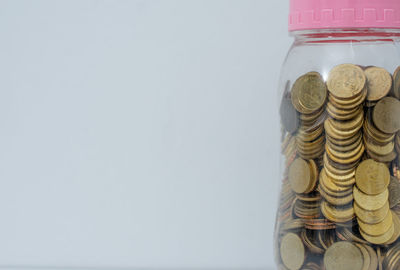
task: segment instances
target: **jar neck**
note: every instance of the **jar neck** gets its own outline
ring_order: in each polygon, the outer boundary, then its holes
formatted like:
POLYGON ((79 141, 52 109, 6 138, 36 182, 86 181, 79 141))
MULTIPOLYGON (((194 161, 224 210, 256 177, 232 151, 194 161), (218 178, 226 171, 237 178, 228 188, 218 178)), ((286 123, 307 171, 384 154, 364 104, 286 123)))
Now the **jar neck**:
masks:
POLYGON ((309 30, 305 30, 290 32, 291 36, 295 37, 295 42, 304 43, 342 43, 365 42, 393 42, 393 40, 400 40, 400 29, 369 29, 327 29, 309 30))

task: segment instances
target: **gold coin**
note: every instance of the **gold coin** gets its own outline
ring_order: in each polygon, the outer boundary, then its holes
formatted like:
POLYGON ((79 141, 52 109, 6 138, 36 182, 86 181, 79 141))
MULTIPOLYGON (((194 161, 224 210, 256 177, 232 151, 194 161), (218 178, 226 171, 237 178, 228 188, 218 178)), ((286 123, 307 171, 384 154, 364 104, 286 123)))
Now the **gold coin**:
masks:
POLYGON ((358 112, 360 107, 362 107, 363 106, 354 107, 354 106, 349 109, 345 109, 336 107, 333 102, 328 102, 327 105, 327 109, 329 109, 328 113, 329 112, 332 112, 333 115, 337 115, 345 117, 351 115, 352 115, 356 112, 358 112))
POLYGON ((383 132, 388 133, 395 133, 400 130, 400 101, 392 97, 385 97, 378 102, 373 111, 373 121, 376 127, 383 132))
POLYGON ((361 208, 367 210, 372 211, 377 210, 383 207, 384 205, 388 200, 388 189, 386 189, 381 193, 377 195, 368 195, 362 192, 355 186, 353 188, 353 193, 354 199, 361 208))
POLYGON ((296 194, 296 197, 300 200, 307 202, 319 202, 321 199, 321 197, 319 193, 313 192, 314 193, 304 194, 296 194))
POLYGON ((331 245, 325 253, 323 261, 326 270, 338 270, 336 269, 345 270, 362 270, 363 264, 363 256, 359 248, 353 244, 349 242, 345 241, 335 242, 332 246, 331 245))
POLYGON ((321 204, 321 210, 323 214, 328 220, 339 223, 345 223, 352 220, 354 217, 354 209, 352 205, 338 207, 331 204, 327 203, 327 201, 323 201, 321 204))
POLYGON ((364 134, 363 134, 365 138, 373 142, 375 142, 375 144, 384 145, 388 143, 393 142, 394 137, 394 133, 393 136, 385 138, 380 137, 375 134, 368 128, 366 123, 369 121, 365 121, 363 127, 364 134))
POLYGON ((353 130, 349 132, 350 131, 341 131, 334 128, 328 119, 324 122, 324 126, 326 134, 328 134, 328 136, 333 138, 335 139, 342 140, 347 139, 353 137, 357 134, 358 130, 358 129, 353 130))
POLYGON ((326 137, 328 141, 338 146, 344 147, 349 145, 353 144, 362 137, 362 133, 361 131, 357 131, 359 132, 352 137, 347 139, 345 139, 341 138, 337 139, 330 137, 328 133, 326 133, 326 137))
POLYGON ((342 162, 338 162, 331 159, 329 155, 326 153, 325 152, 326 160, 325 165, 328 164, 332 167, 336 168, 337 170, 342 172, 351 170, 355 170, 359 163, 359 159, 358 158, 355 162, 346 164, 342 162))
POLYGON ((369 242, 377 245, 383 244, 387 242, 393 237, 394 231, 394 225, 392 222, 392 224, 388 231, 383 234, 379 236, 373 236, 369 235, 366 233, 360 228, 360 232, 363 238, 369 242))
POLYGON ((305 129, 309 129, 314 127, 318 127, 321 126, 325 119, 326 119, 327 113, 325 113, 323 114, 314 120, 312 121, 306 121, 302 120, 301 123, 302 127, 305 129))
POLYGON ((300 128, 296 136, 296 138, 297 140, 310 142, 315 140, 320 137, 323 133, 324 129, 322 125, 321 126, 317 126, 315 130, 304 130, 303 127, 300 128))
POLYGON ((323 149, 324 141, 324 139, 320 140, 317 141, 319 141, 319 145, 307 145, 309 144, 301 145, 304 143, 298 143, 297 146, 297 150, 300 154, 311 155, 315 153, 317 153, 321 152, 321 149, 323 149))
POLYGON ((389 184, 390 180, 390 173, 388 169, 385 164, 377 162, 371 159, 367 159, 360 163, 356 170, 356 182, 357 186, 360 190, 366 194, 370 195, 374 195, 379 194, 386 190, 389 184))
POLYGON ((327 175, 328 175, 338 180, 342 180, 344 181, 349 179, 355 177, 355 170, 354 168, 346 169, 339 169, 335 167, 330 163, 331 161, 326 153, 325 153, 323 157, 324 165, 327 175))
POLYGON ((315 122, 321 117, 325 114, 325 110, 324 107, 321 107, 321 109, 315 112, 308 114, 300 114, 300 116, 299 116, 303 123, 304 122, 315 122))
MULTIPOLYGON (((342 199, 342 198, 352 194, 352 187, 342 188, 342 190, 340 191, 335 191, 330 188, 328 188, 326 183, 321 181, 319 183, 319 188, 320 192, 322 189, 323 194, 321 193, 322 197, 323 196, 326 194, 334 199, 332 204, 334 205, 338 205, 337 202, 337 200, 342 199)), ((347 203, 343 203, 340 205, 344 205, 347 203)), ((335 184, 329 184, 332 186, 335 184)), ((327 198, 326 200, 329 202, 329 201, 327 198)))
POLYGON ((300 157, 301 157, 306 160, 314 159, 310 157, 312 157, 313 156, 318 157, 322 150, 321 149, 309 150, 303 150, 300 148, 297 149, 297 150, 300 157))
POLYGON ((309 149, 310 150, 314 149, 318 149, 322 148, 321 144, 323 144, 325 138, 323 137, 325 136, 322 136, 315 140, 316 141, 308 142, 304 141, 299 138, 296 138, 297 147, 302 149, 305 150, 309 149))
POLYGON ((355 200, 353 207, 357 218, 365 223, 371 224, 375 224, 381 222, 386 216, 389 210, 389 204, 390 203, 386 202, 383 207, 376 210, 372 211, 365 210, 360 207, 356 201, 355 200))
POLYGON ((378 258, 377 254, 374 249, 370 246, 368 245, 364 245, 364 247, 368 250, 370 257, 370 263, 369 270, 377 270, 378 266, 378 258))
POLYGON ((338 126, 334 127, 336 126, 332 123, 335 121, 330 118, 327 118, 324 123, 325 130, 326 128, 327 130, 326 125, 329 125, 329 130, 326 131, 331 135, 333 133, 340 138, 347 138, 352 137, 357 134, 357 133, 360 129, 362 126, 362 122, 361 120, 358 124, 358 126, 354 126, 353 129, 339 129, 340 127, 338 126))
POLYGON ((400 203, 400 183, 398 179, 396 177, 392 176, 391 177, 390 182, 388 187, 389 193, 389 205, 391 209, 400 203))
POLYGON ((304 262, 305 258, 305 249, 302 241, 299 236, 293 233, 287 233, 282 239, 280 247, 280 252, 282 261, 285 266, 290 270, 299 270, 302 266, 304 262))
POLYGON ((360 220, 358 220, 359 227, 366 233, 369 235, 373 236, 377 236, 381 235, 385 233, 389 230, 393 223, 392 211, 388 211, 387 215, 385 217, 381 222, 374 224, 369 224, 365 223, 360 220))
POLYGON ((359 243, 354 243, 360 250, 363 256, 363 265, 362 270, 369 270, 370 262, 371 264, 371 259, 368 251, 365 247, 365 246, 359 243))
MULTIPOLYGON (((336 162, 332 160, 328 157, 329 163, 334 167, 340 170, 346 170, 355 169, 359 163, 359 160, 361 159, 355 159, 357 160, 352 163, 342 163, 336 162)), ((361 156, 364 153, 360 152, 361 156)))
POLYGON ((392 87, 392 78, 389 72, 382 68, 376 67, 370 67, 363 71, 364 72, 366 76, 367 80, 367 87, 368 91, 367 100, 370 101, 375 101, 379 100, 384 97, 388 94, 392 87))
POLYGON ((330 119, 329 120, 333 127, 338 130, 347 131, 351 130, 358 129, 362 126, 364 118, 364 116, 363 112, 360 112, 355 118, 345 121, 341 121, 330 119))
POLYGON ((334 119, 344 121, 349 120, 355 117, 363 110, 363 106, 362 105, 354 108, 350 110, 347 110, 339 109, 333 106, 331 102, 328 102, 326 108, 327 113, 334 119))
POLYGON ((307 189, 309 187, 310 183, 312 180, 311 178, 312 176, 309 164, 303 159, 301 158, 297 158, 291 165, 289 169, 289 179, 290 185, 293 191, 297 193, 304 193, 307 189))
POLYGON ((349 155, 353 155, 345 158, 343 157, 336 157, 336 156, 332 154, 332 153, 328 146, 326 149, 325 149, 328 156, 331 160, 337 163, 344 165, 349 164, 353 164, 359 161, 362 156, 364 153, 364 146, 363 144, 359 144, 361 145, 356 149, 349 153, 349 155))
POLYGON ((332 178, 332 180, 337 186, 342 187, 352 187, 355 183, 355 178, 351 178, 345 181, 334 179, 336 178, 332 178))
POLYGON ((319 205, 318 203, 314 203, 304 202, 300 200, 296 200, 295 205, 294 203, 293 211, 294 215, 300 218, 308 219, 315 218, 319 217, 319 205))
POLYGON ((386 133, 379 130, 375 125, 372 120, 372 114, 370 117, 370 114, 366 114, 366 121, 364 121, 365 127, 370 133, 372 137, 379 141, 386 142, 386 143, 393 140, 395 136, 395 134, 390 133, 386 133))
POLYGON ((324 149, 322 148, 319 152, 311 153, 312 154, 306 153, 308 154, 304 153, 299 153, 299 155, 301 158, 309 160, 314 159, 319 159, 322 155, 324 153, 324 149))
POLYGON ((327 141, 326 139, 326 143, 330 149, 340 152, 349 152, 353 150, 359 146, 362 142, 362 136, 356 136, 357 140, 353 143, 352 144, 343 146, 337 145, 332 142, 328 139, 327 141))
POLYGON ((378 155, 384 156, 390 154, 394 149, 394 142, 390 142, 385 145, 377 145, 368 140, 364 137, 364 143, 367 149, 372 152, 378 155))
POLYGON ((327 82, 327 86, 330 93, 334 96, 340 99, 348 99, 353 97, 359 94, 363 90, 366 85, 366 77, 362 69, 356 65, 350 64, 343 64, 335 67, 330 71, 327 82))
MULTIPOLYGON (((324 189, 320 186, 319 189, 318 189, 322 197, 330 204, 336 206, 340 206, 347 205, 353 201, 353 194, 351 193, 343 197, 338 197, 330 195, 327 193, 326 193, 324 189)), ((328 212, 326 212, 329 216, 329 210, 328 208, 328 212)), ((346 221, 348 221, 347 219, 346 221)))
POLYGON ((364 146, 361 142, 356 148, 350 151, 344 152, 337 151, 333 149, 328 145, 330 144, 325 144, 326 151, 330 158, 334 160, 335 160, 335 158, 339 160, 345 160, 350 159, 358 154, 360 154, 361 151, 364 151, 364 146))
POLYGON ((335 107, 343 109, 350 109, 358 106, 362 103, 363 103, 367 95, 367 88, 364 88, 361 93, 353 98, 349 99, 339 99, 333 96, 334 95, 329 95, 329 102, 332 102, 335 107))
POLYGON ((327 189, 333 193, 340 194, 347 193, 344 195, 346 195, 352 192, 352 188, 346 187, 341 187, 335 184, 333 180, 329 177, 327 175, 325 169, 322 169, 320 175, 320 183, 324 185, 327 189), (351 192, 348 192, 349 191, 351 192))
POLYGON ((400 220, 397 214, 392 211, 392 215, 394 227, 394 233, 391 239, 386 242, 385 244, 389 245, 395 242, 400 236, 400 220))
POLYGON ((301 113, 311 113, 321 108, 324 104, 326 100, 327 96, 327 91, 325 83, 322 77, 319 73, 315 72, 310 72, 302 76, 297 79, 293 86, 291 94, 292 102, 293 106, 301 113))
POLYGON ((343 183, 352 182, 353 185, 355 182, 355 176, 354 178, 355 173, 355 169, 346 170, 340 170, 335 168, 328 163, 324 163, 324 166, 326 174, 333 179, 337 183, 343 183))
POLYGON ((383 262, 383 268, 381 269, 400 269, 394 265, 399 262, 400 250, 400 246, 397 242, 397 244, 388 249, 385 254, 382 254, 382 257, 384 257, 383 262))
POLYGON ((309 163, 310 168, 311 172, 311 180, 309 185, 305 193, 309 193, 315 190, 315 189, 319 176, 318 168, 314 160, 310 160, 309 163))
POLYGON ((353 186, 355 183, 355 179, 354 177, 350 177, 349 179, 348 175, 344 175, 344 176, 332 174, 325 166, 325 172, 332 180, 336 185, 344 187, 351 186, 353 186))
POLYGON ((384 156, 378 155, 372 152, 367 149, 366 149, 368 156, 378 162, 387 163, 391 162, 392 161, 397 157, 397 153, 394 151, 393 151, 387 155, 384 156))

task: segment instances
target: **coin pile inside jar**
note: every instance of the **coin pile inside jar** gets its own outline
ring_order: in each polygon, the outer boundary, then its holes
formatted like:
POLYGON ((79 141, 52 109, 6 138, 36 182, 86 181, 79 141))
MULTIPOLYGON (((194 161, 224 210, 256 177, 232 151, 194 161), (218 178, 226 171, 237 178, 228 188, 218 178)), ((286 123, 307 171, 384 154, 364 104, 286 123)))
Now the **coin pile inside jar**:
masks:
POLYGON ((324 133, 323 122, 324 106, 327 94, 326 86, 320 74, 316 72, 310 72, 300 77, 294 84, 291 94, 292 103, 294 107, 300 114, 300 127, 297 132, 296 137, 296 143, 298 154, 305 159, 316 159, 322 155, 324 150, 324 133))
POLYGON ((396 216, 393 217, 392 212, 389 208, 389 191, 388 187, 390 182, 390 174, 389 170, 385 164, 377 162, 371 159, 367 159, 358 166, 356 173, 356 184, 354 187, 354 198, 355 200, 354 207, 357 217, 360 232, 364 239, 373 244, 389 244, 394 242, 399 236, 400 232, 400 228, 397 228, 395 234, 395 222, 396 216))
MULTIPOLYGON (((372 120, 372 115, 371 111, 367 111, 363 129, 364 133, 364 142, 366 150, 367 155, 375 160, 386 163, 389 163, 395 159, 397 155, 396 151, 394 149, 394 142, 395 134, 391 134, 385 133, 379 130, 374 124, 372 120)), ((375 113, 377 112, 375 109, 375 113)))
POLYGON ((332 68, 325 78, 317 71, 310 71, 296 79, 293 84, 287 82, 280 109, 283 134, 282 151, 285 157, 285 168, 277 225, 276 243, 278 247, 277 259, 281 269, 289 270, 312 269, 368 270, 387 269, 400 269, 400 157, 400 67, 395 71, 393 76, 384 68, 372 66, 363 67, 352 64, 343 64, 332 68))

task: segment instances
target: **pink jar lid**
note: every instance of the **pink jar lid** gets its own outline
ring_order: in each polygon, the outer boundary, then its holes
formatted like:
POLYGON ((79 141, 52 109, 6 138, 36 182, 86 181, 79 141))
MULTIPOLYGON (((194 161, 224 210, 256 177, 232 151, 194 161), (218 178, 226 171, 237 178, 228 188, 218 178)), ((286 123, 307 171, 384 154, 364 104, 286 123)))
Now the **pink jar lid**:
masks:
POLYGON ((400 28, 400 0, 290 0, 289 31, 320 29, 372 28, 379 28, 396 29, 400 28))

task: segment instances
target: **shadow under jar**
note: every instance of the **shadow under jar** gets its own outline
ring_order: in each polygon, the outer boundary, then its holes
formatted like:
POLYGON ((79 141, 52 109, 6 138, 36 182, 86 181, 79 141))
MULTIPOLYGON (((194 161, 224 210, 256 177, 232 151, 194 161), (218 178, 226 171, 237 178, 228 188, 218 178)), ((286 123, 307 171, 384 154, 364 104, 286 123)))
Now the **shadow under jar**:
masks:
POLYGON ((291 0, 291 31, 294 41, 282 68, 279 91, 282 134, 281 149, 281 192, 275 228, 275 255, 278 269, 298 270, 302 269, 353 270, 400 269, 400 72, 400 1, 364 1, 377 6, 375 20, 365 20, 363 25, 357 17, 357 10, 366 15, 362 1, 314 1, 291 0), (308 21, 296 21, 293 14, 306 14, 312 7, 314 14, 321 13, 332 5, 336 7, 341 4, 346 8, 353 2, 354 20, 341 18, 332 16, 332 21, 308 21), (392 19, 383 22, 378 12, 385 12, 384 3, 397 15, 392 19), (314 2, 314 6, 302 6, 301 2, 314 2))

